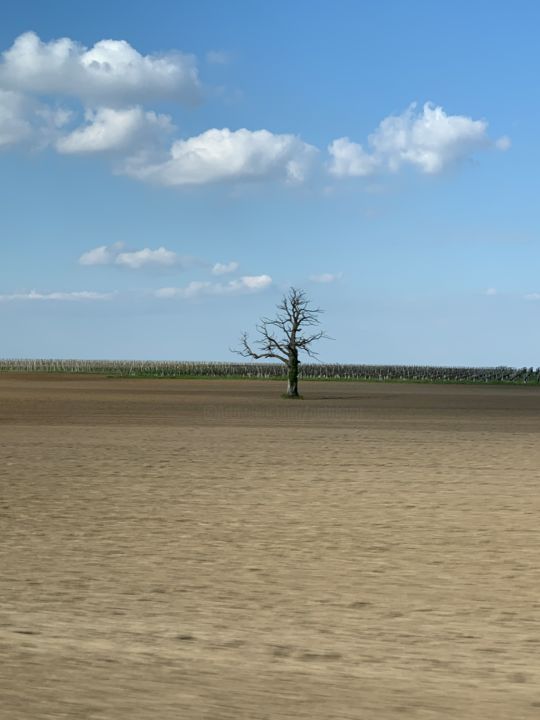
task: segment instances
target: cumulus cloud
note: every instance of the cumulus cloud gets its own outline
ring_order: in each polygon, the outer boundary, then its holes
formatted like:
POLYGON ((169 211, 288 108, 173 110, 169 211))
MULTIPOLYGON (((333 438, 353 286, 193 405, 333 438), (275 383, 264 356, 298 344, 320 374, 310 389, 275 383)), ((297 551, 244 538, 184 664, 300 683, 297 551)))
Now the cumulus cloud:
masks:
POLYGON ((0 294, 0 301, 82 301, 111 300, 117 293, 102 293, 90 291, 62 292, 55 292, 43 293, 33 290, 27 293, 0 294))
POLYGON ((328 151, 332 159, 329 168, 330 172, 337 177, 358 176, 367 176, 373 174, 378 169, 378 162, 376 158, 364 150, 362 146, 352 141, 347 137, 343 137, 333 141, 328 147, 328 151))
POLYGON ((159 55, 142 55, 124 40, 102 40, 89 49, 68 38, 44 42, 32 31, 18 37, 10 48, 0 55, 0 148, 26 141, 39 148, 52 143, 60 153, 83 153, 132 150, 146 154, 158 143, 164 142, 174 127, 169 116, 143 110, 142 104, 149 101, 170 100, 190 102, 198 97, 200 90, 196 64, 193 57, 176 52, 159 55), (73 109, 59 106, 60 97, 80 101, 85 108, 85 122, 70 132, 60 132, 75 116, 73 109))
POLYGON ((142 163, 136 160, 126 164, 125 173, 134 177, 168 186, 211 183, 227 180, 269 179, 284 179, 290 182, 302 182, 317 152, 316 148, 289 134, 274 134, 266 130, 253 131, 242 129, 234 131, 225 128, 208 130, 197 136, 174 142, 170 151, 170 157, 164 162, 153 164, 142 163))
POLYGON ((312 282, 321 283, 330 283, 334 282, 338 280, 342 277, 342 273, 321 273, 323 274, 313 275, 309 278, 312 282))
POLYGON ((61 107, 51 107, 19 92, 0 89, 0 150, 24 143, 38 149, 47 145, 59 135, 62 128, 68 123, 72 116, 71 110, 61 107))
POLYGON ((122 251, 123 247, 123 243, 115 243, 114 245, 108 246, 99 246, 83 254, 79 259, 79 264, 88 266, 97 265, 110 265, 112 264, 133 269, 139 269, 145 267, 170 267, 180 264, 184 259, 173 251, 169 250, 162 246, 154 250, 149 248, 133 251, 122 251))
POLYGON ((196 63, 193 56, 176 52, 148 55, 142 55, 124 40, 103 39, 89 49, 67 37, 43 43, 34 32, 27 32, 19 36, 8 50, 3 53, 0 65, 0 85, 5 88, 43 95, 60 95, 76 97, 89 106, 107 106, 112 107, 161 100, 192 102, 197 100, 200 94, 200 87, 196 63))
POLYGON ((10 91, 5 91, 0 89, 0 148, 18 143, 26 139, 32 133, 32 127, 27 117, 28 111, 28 102, 24 96, 19 93, 10 91))
MULTIPOLYGON (((153 102, 192 103, 201 98, 201 91, 196 58, 176 51, 143 55, 125 40, 102 39, 89 48, 70 38, 43 41, 32 31, 19 36, 0 57, 0 149, 26 142, 38 147, 50 145, 62 154, 111 153, 115 155, 113 169, 136 179, 160 185, 178 187, 224 182, 250 182, 282 180, 290 184, 302 183, 315 165, 319 150, 296 135, 265 130, 210 128, 196 135, 171 141, 174 124, 169 116, 147 109, 147 104, 153 102)), ((335 138, 328 146, 328 171, 335 177, 365 177, 384 172, 396 172, 408 165, 425 174, 435 174, 482 149, 508 150, 510 138, 488 139, 487 122, 462 115, 449 115, 441 107, 426 103, 421 109, 412 104, 403 114, 386 117, 368 138, 364 146, 346 137, 335 138)), ((227 53, 214 50, 206 54, 206 63, 223 64, 229 60, 227 53)))
POLYGON ((59 152, 75 154, 125 150, 136 145, 148 145, 155 140, 159 141, 164 135, 170 133, 174 127, 169 116, 144 111, 141 107, 123 109, 103 108, 95 110, 87 110, 85 114, 87 123, 57 140, 56 147, 59 152))
POLYGON ((236 280, 232 280, 225 284, 206 281, 194 281, 182 288, 169 287, 160 289, 155 292, 156 297, 166 299, 176 298, 187 299, 191 299, 206 295, 223 295, 246 294, 257 292, 263 290, 272 284, 272 278, 268 275, 265 274, 257 276, 244 276, 236 280))
POLYGON ((214 264, 212 268, 212 274, 217 276, 231 273, 237 270, 239 266, 239 263, 235 261, 232 261, 228 263, 221 263, 219 262, 214 264))
POLYGON ((477 150, 495 147, 501 150, 508 149, 510 142, 506 137, 493 142, 487 136, 487 122, 458 115, 449 115, 440 107, 427 102, 420 111, 414 103, 402 115, 386 117, 368 139, 369 151, 345 137, 333 141, 328 149, 330 155, 329 172, 337 177, 364 176, 386 171, 396 172, 406 165, 412 166, 426 174, 435 174, 468 157, 477 150))

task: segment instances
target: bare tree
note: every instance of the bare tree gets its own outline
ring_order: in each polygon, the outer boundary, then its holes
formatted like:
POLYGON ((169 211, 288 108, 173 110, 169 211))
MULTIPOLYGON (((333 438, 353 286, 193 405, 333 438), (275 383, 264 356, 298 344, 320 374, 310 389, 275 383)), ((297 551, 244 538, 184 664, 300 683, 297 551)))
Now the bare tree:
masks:
POLYGON ((241 336, 241 349, 233 351, 243 356, 258 359, 277 359, 287 366, 288 378, 287 397, 298 398, 299 353, 304 352, 313 359, 319 356, 311 347, 318 340, 328 337, 323 330, 314 330, 320 323, 319 316, 323 312, 320 308, 312 306, 304 291, 291 287, 277 307, 277 314, 274 319, 262 318, 256 328, 260 338, 255 341, 254 346, 250 345, 247 332, 241 336))

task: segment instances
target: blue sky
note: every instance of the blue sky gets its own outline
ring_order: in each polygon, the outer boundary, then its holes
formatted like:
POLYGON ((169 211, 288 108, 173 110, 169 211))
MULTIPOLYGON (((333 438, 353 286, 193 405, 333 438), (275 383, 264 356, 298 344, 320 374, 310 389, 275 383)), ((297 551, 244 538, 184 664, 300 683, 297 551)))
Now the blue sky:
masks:
POLYGON ((321 360, 345 362, 540 366, 540 334, 535 331, 540 307, 538 188, 540 97, 538 91, 540 6, 535 2, 332 2, 175 1, 92 3, 5 1, 0 37, 0 180, 2 188, 0 290, 1 356, 234 360, 229 350, 243 330, 251 330, 260 315, 268 315, 290 284, 302 288, 325 310, 324 327, 334 339, 320 344, 321 360))

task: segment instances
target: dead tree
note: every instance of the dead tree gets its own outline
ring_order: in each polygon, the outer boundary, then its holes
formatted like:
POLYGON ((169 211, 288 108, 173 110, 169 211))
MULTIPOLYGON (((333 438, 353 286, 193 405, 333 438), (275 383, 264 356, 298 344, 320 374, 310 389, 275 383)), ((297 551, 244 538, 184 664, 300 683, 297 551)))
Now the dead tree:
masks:
POLYGON ((313 359, 319 357, 311 346, 318 340, 328 337, 323 330, 312 330, 320 324, 319 316, 323 311, 317 307, 312 307, 310 301, 302 290, 291 287, 277 307, 277 314, 274 319, 262 318, 256 328, 260 338, 255 341, 254 346, 250 345, 247 332, 241 336, 241 345, 240 349, 233 351, 243 356, 255 359, 276 359, 286 364, 288 377, 287 396, 293 398, 298 398, 299 353, 304 352, 313 359))

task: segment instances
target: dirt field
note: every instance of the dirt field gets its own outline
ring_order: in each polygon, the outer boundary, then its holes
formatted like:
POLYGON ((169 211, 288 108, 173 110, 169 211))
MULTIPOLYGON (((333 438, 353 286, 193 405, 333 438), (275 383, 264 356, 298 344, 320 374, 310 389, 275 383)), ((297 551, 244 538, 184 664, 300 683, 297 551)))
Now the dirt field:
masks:
POLYGON ((116 380, 62 376, 4 376, 0 378, 0 717, 4 720, 350 720, 439 719, 511 720, 540 718, 540 391, 532 388, 305 383, 303 401, 282 401, 280 382, 116 380))

